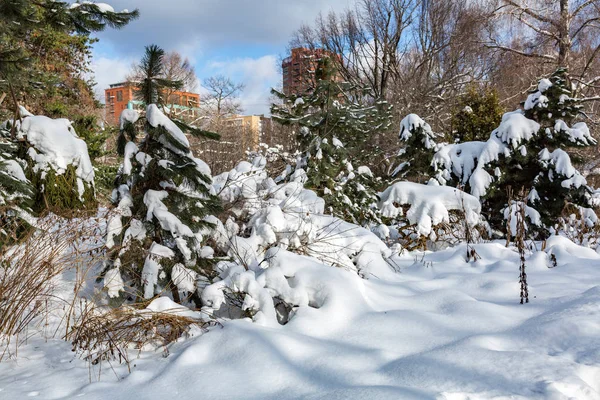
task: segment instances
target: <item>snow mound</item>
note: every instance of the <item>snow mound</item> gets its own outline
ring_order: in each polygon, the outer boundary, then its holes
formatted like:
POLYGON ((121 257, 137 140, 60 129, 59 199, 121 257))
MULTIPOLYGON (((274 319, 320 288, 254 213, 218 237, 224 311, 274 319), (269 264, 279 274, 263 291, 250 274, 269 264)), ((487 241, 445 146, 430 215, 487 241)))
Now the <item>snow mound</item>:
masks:
MULTIPOLYGON (((130 373, 125 365, 98 366, 73 357, 71 343, 32 337, 19 350, 19 359, 0 362, 0 385, 5 399, 23 399, 34 391, 44 398, 126 399, 134 396, 151 400, 173 397, 173 387, 181 398, 205 397, 216 400, 235 399, 379 399, 383 400, 412 399, 466 400, 471 399, 562 399, 597 400, 600 395, 600 255, 556 235, 548 239, 546 250, 526 254, 527 273, 530 286, 530 304, 519 305, 518 252, 497 242, 472 245, 481 258, 470 264, 464 263, 465 244, 438 252, 408 253, 397 260, 403 272, 388 279, 365 280, 350 272, 325 266, 316 259, 273 248, 267 269, 251 272, 230 264, 222 264, 221 276, 230 294, 239 295, 248 312, 258 323, 221 317, 222 327, 168 346, 168 351, 142 351, 130 373), (97 376, 102 382, 89 382, 90 371, 97 376), (286 325, 279 325, 277 318, 289 317, 286 325), (553 268, 550 255, 555 256, 559 264, 553 268), (258 375, 248 378, 249 371, 261 371, 258 375)), ((151 301, 147 312, 167 312, 194 317, 200 313, 187 310, 163 296, 151 301)))
POLYGON ((479 200, 473 196, 454 188, 443 186, 424 185, 411 182, 397 182, 379 194, 380 199, 379 206, 384 217, 393 218, 403 215, 401 205, 409 205, 410 207, 406 215, 410 223, 417 225, 417 231, 420 235, 429 236, 434 226, 443 223, 450 223, 449 211, 455 210, 464 212, 467 223, 472 226, 476 225, 480 219, 481 206, 479 200))

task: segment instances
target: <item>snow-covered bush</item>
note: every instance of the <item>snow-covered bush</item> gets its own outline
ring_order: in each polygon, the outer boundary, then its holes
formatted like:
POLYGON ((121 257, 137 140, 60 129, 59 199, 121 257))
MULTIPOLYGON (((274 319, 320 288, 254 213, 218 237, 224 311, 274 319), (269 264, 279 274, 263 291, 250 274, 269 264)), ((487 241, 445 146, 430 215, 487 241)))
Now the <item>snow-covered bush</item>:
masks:
POLYGON ((548 79, 541 79, 537 89, 529 95, 522 109, 504 114, 500 126, 493 131, 488 142, 468 142, 443 146, 434 156, 433 165, 436 172, 435 179, 442 184, 459 184, 483 202, 483 212, 494 229, 503 230, 506 223, 503 210, 508 206, 509 187, 515 193, 528 193, 527 206, 533 208, 540 214, 541 224, 529 219, 529 228, 545 236, 547 229, 556 230, 565 204, 571 203, 584 207, 591 207, 591 189, 587 186, 585 178, 573 167, 569 155, 563 148, 571 146, 588 146, 596 143, 585 123, 579 122, 569 126, 577 116, 581 106, 576 98, 571 97, 565 70, 559 70, 548 79))
POLYGON ((253 151, 247 151, 247 160, 251 162, 251 161, 260 156, 266 158, 269 176, 278 176, 279 180, 284 179, 291 172, 291 166, 295 165, 299 154, 297 151, 293 152, 285 151, 283 145, 278 145, 270 146, 264 143, 259 143, 258 148, 253 151))
POLYGON ((380 196, 379 206, 385 222, 391 229, 380 231, 381 235, 396 241, 400 240, 404 247, 412 247, 416 242, 417 246, 424 246, 427 240, 443 242, 463 240, 467 234, 466 230, 472 231, 481 221, 481 206, 479 200, 473 196, 454 188, 434 185, 425 185, 412 182, 397 182, 378 195, 380 196))
POLYGON ((213 219, 218 228, 214 230, 213 239, 219 252, 226 253, 233 261, 224 261, 217 264, 218 277, 209 285, 201 290, 202 303, 206 310, 221 315, 235 316, 250 315, 256 320, 267 324, 286 323, 294 307, 323 304, 327 289, 332 289, 319 278, 328 274, 327 269, 333 266, 347 270, 366 278, 387 276, 396 270, 391 260, 392 252, 375 234, 364 228, 330 215, 324 215, 325 201, 314 192, 305 188, 306 172, 297 168, 288 181, 278 184, 266 174, 266 159, 257 156, 251 163, 242 161, 232 170, 214 177, 213 182, 214 190, 224 203, 226 221, 213 219), (323 287, 321 294, 315 293, 317 287, 323 287))
POLYGON ((355 271, 364 276, 368 276, 373 272, 390 269, 385 260, 391 254, 385 245, 369 230, 330 215, 324 215, 325 202, 312 191, 304 188, 306 174, 301 170, 296 170, 288 182, 277 184, 265 172, 265 159, 258 157, 253 163, 241 162, 231 171, 215 177, 213 185, 215 191, 223 202, 229 217, 224 223, 216 222, 219 228, 215 230, 215 241, 221 251, 226 252, 235 260, 249 269, 257 268, 264 260, 266 251, 271 247, 275 246, 315 257, 326 263, 355 271), (374 260, 368 261, 370 251, 374 260))
POLYGON ((156 104, 151 103, 164 80, 154 82, 156 70, 162 68, 163 51, 155 46, 149 46, 141 68, 150 74, 141 90, 146 96, 144 100, 148 104, 145 114, 140 116, 133 109, 121 115, 121 139, 124 160, 117 177, 113 197, 116 208, 107 224, 106 246, 111 254, 111 259, 104 271, 104 285, 110 297, 119 295, 121 300, 149 299, 164 291, 170 292, 177 303, 182 300, 182 296, 195 297, 196 281, 203 275, 211 275, 213 250, 206 245, 206 233, 213 224, 206 220, 211 214, 220 211, 219 202, 212 192, 210 169, 203 161, 194 157, 182 128, 195 135, 202 135, 204 132, 179 122, 174 122, 164 115, 156 104), (139 145, 135 143, 138 118, 144 121, 144 137, 139 145))
MULTIPOLYGON (((33 198, 32 209, 37 212, 48 209, 61 213, 95 206, 94 171, 89 157, 86 143, 78 137, 69 120, 65 119, 53 119, 43 116, 35 116, 21 108, 21 118, 15 121, 6 121, 0 128, 0 137, 9 151, 4 153, 2 161, 6 167, 2 171, 30 187, 28 193, 33 190, 33 198)), ((17 193, 24 193, 21 189, 17 193)), ((24 197, 15 193, 15 196, 24 197)))

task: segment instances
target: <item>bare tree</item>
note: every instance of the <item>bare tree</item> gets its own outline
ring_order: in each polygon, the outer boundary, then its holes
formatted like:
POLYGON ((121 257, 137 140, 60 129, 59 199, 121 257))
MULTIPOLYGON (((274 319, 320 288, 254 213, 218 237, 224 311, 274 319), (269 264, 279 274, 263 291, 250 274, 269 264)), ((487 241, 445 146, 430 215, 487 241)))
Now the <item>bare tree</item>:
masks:
POLYGON ((289 46, 327 49, 336 55, 333 59, 342 79, 369 88, 373 98, 384 98, 394 105, 399 121, 403 113, 417 112, 432 121, 435 129, 443 129, 443 122, 449 119, 449 111, 455 97, 461 94, 469 83, 485 79, 492 65, 480 43, 483 38, 486 9, 478 2, 468 2, 452 0, 359 0, 355 8, 338 14, 332 12, 318 17, 313 27, 305 25, 292 38, 289 46))
POLYGON ((503 26, 506 21, 513 23, 512 32, 505 29, 491 31, 486 45, 493 50, 531 59, 552 69, 560 67, 569 69, 572 78, 581 85, 581 89, 585 91, 590 88, 597 89, 600 79, 597 74, 600 51, 600 0, 500 0, 493 15, 503 26))
POLYGON ((414 21, 420 0, 360 0, 354 9, 337 14, 332 12, 326 15, 319 15, 314 26, 304 25, 295 34, 290 43, 291 47, 323 48, 336 55, 337 68, 343 79, 370 88, 375 98, 385 98, 392 76, 398 73, 399 62, 398 53, 404 45, 405 33, 414 21))
POLYGON ((204 107, 206 111, 216 127, 219 128, 223 117, 240 113, 242 109, 239 97, 244 88, 244 84, 234 82, 229 78, 222 75, 217 75, 203 80, 203 86, 207 92, 202 101, 204 107))

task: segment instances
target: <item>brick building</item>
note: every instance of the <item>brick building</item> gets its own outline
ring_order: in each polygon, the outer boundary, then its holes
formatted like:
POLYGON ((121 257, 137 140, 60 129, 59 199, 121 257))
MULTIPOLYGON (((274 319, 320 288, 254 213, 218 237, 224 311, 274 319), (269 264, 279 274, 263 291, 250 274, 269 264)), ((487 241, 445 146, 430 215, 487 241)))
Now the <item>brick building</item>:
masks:
POLYGON ((327 50, 321 49, 311 49, 300 47, 292 49, 290 56, 284 59, 282 63, 283 81, 283 93, 287 95, 294 94, 304 94, 311 91, 316 85, 315 76, 319 60, 325 56, 331 57, 333 53, 327 50))
MULTIPOLYGON (((129 82, 120 82, 122 83, 111 84, 109 88, 105 90, 105 96, 106 118, 107 122, 115 125, 119 123, 119 118, 122 111, 127 108, 132 108, 134 109, 141 108, 142 102, 138 101, 135 96, 136 86, 129 82)), ((200 96, 196 93, 181 91, 175 91, 168 97, 168 103, 172 109, 171 111, 174 115, 192 118, 199 114, 199 106, 200 96)))

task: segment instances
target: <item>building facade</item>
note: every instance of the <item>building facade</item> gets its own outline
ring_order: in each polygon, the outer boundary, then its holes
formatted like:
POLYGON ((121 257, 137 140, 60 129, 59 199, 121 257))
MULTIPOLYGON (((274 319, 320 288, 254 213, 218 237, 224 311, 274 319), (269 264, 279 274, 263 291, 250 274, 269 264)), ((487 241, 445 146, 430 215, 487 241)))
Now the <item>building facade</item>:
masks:
MULTIPOLYGON (((122 111, 127 108, 136 109, 142 108, 144 104, 136 99, 135 93, 137 89, 131 82, 122 82, 120 83, 111 84, 109 88, 105 90, 105 101, 106 119, 108 123, 116 125, 119 124, 119 119, 122 111)), ((167 104, 172 116, 183 117, 183 119, 190 118, 192 119, 199 114, 199 108, 200 96, 196 93, 181 91, 174 91, 168 95, 167 104)))
POLYGON ((291 50, 291 55, 283 60, 282 64, 283 84, 283 93, 287 95, 295 94, 301 95, 311 92, 316 85, 316 80, 315 75, 319 60, 325 56, 330 57, 334 54, 327 50, 321 49, 311 49, 299 47, 291 50))
POLYGON ((257 115, 234 115, 224 119, 223 122, 226 127, 233 128, 232 131, 240 133, 240 138, 244 143, 246 148, 253 150, 257 148, 260 141, 260 137, 262 132, 262 120, 265 116, 257 115))

